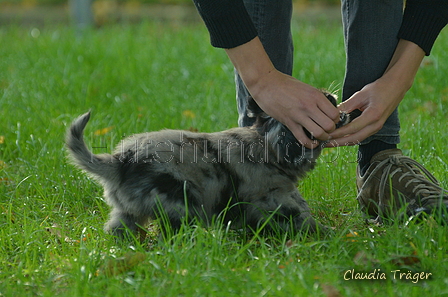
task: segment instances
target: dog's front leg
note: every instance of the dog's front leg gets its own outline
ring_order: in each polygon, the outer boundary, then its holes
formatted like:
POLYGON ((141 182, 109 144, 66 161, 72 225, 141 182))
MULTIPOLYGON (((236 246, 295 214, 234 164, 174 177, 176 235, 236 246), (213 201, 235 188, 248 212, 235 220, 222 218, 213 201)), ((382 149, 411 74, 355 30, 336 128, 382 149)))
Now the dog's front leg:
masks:
POLYGON ((271 192, 270 194, 264 197, 261 197, 251 202, 246 209, 247 221, 249 225, 259 227, 264 225, 267 230, 272 231, 289 232, 305 234, 310 233, 314 233, 320 228, 318 223, 314 219, 311 214, 310 209, 307 203, 300 194, 297 189, 296 189, 291 192, 285 192, 280 190, 271 192))
POLYGON ((138 236, 142 237, 143 231, 141 227, 145 225, 147 218, 145 217, 139 217, 125 212, 118 208, 114 208, 110 215, 110 219, 104 226, 105 231, 120 238, 131 236, 132 235, 128 233, 133 233, 134 236, 138 236), (139 234, 136 234, 138 230, 139 234))

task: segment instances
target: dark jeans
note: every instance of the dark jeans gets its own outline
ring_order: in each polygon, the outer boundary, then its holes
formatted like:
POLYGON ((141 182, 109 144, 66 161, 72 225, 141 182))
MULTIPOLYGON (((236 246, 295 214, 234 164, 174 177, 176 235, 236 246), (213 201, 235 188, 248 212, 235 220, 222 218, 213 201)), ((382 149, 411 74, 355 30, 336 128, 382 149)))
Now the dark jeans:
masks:
MULTIPOLYGON (((346 54, 346 72, 344 82, 342 99, 346 100, 353 94, 380 77, 386 69, 398 42, 397 34, 402 22, 403 6, 403 0, 380 0, 376 1, 354 0, 342 0, 342 17, 346 54)), ((252 18, 264 47, 276 68, 287 74, 292 74, 293 54, 293 46, 290 27, 291 23, 292 7, 291 0, 244 0, 247 9, 252 18)), ((399 143, 399 133, 400 127, 397 109, 386 122, 381 130, 361 143, 365 144, 375 139, 392 144, 399 143)), ((238 122, 240 126, 247 126, 252 124, 249 118, 245 117, 246 99, 249 93, 236 72, 236 86, 239 118, 238 122)), ((320 59, 317 55, 314 59, 320 59)))

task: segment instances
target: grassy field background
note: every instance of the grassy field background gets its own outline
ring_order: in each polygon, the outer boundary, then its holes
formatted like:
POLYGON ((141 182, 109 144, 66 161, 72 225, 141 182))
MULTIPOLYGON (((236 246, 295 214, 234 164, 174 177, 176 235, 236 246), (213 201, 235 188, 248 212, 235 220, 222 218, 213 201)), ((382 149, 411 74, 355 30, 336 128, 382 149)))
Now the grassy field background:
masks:
MULTIPOLYGON (((107 152, 125 135, 164 128, 195 129, 208 132, 221 130, 236 126, 236 108, 231 64, 222 50, 213 49, 209 44, 207 32, 202 24, 175 25, 149 22, 137 25, 111 25, 81 33, 64 26, 27 27, 7 26, 0 28, 0 245, 0 296, 423 296, 448 296, 448 230, 429 220, 419 224, 380 226, 366 224, 357 208, 355 184, 356 147, 326 149, 316 169, 298 186, 320 221, 335 228, 335 234, 328 239, 290 237, 286 235, 245 237, 221 225, 207 229, 196 227, 184 228, 171 242, 165 242, 154 235, 143 243, 119 244, 101 230, 108 214, 108 208, 102 199, 102 189, 67 162, 63 142, 66 129, 75 117, 91 108, 93 117, 86 130, 87 140, 91 146, 107 146, 95 152, 107 152), (387 280, 350 280, 352 272, 375 273, 376 279, 384 272, 387 280), (429 279, 405 280, 421 272, 432 273, 429 279)), ((402 123, 402 148, 407 155, 424 164, 441 182, 442 186, 448 187, 447 131, 446 126, 448 95, 447 72, 448 30, 439 37, 431 56, 425 60, 413 86, 400 108, 402 123)), ((339 92, 344 74, 344 53, 340 23, 324 19, 310 23, 296 20, 293 25, 296 47, 294 77, 317 87, 339 92)))

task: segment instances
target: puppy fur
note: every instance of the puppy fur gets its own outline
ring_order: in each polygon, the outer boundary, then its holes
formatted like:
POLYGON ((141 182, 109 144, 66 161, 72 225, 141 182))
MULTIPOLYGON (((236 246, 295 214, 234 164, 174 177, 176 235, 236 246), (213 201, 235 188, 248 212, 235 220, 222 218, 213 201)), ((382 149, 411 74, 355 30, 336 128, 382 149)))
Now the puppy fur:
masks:
MULTIPOLYGON (((132 135, 121 142, 112 154, 93 154, 87 147, 83 139, 83 131, 90 117, 90 112, 82 115, 73 122, 67 133, 66 143, 71 159, 76 166, 85 171, 103 186, 105 199, 112 209, 109 220, 105 225, 105 230, 122 238, 126 229, 136 231, 148 221, 162 217, 167 218, 174 231, 179 228, 183 220, 191 221, 196 218, 207 224, 217 217, 238 227, 245 226, 257 228, 266 222, 267 228, 279 228, 286 230, 315 232, 319 226, 312 216, 308 205, 297 189, 297 181, 313 168, 324 144, 312 150, 301 145, 284 125, 264 113, 253 100, 249 98, 248 116, 257 118, 253 127, 241 127, 213 133, 199 133, 177 130, 165 130, 132 135)), ((325 95, 336 106, 336 101, 330 93, 325 95)), ((347 115, 341 116, 344 124, 349 121, 347 115)), ((166 226, 161 226, 162 231, 166 231, 166 226)))

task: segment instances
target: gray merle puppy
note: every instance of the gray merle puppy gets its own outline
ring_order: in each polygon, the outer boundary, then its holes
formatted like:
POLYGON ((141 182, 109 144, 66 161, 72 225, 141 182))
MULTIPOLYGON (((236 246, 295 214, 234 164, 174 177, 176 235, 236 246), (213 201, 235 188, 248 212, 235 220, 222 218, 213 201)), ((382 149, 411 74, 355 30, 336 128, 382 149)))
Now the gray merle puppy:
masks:
MULTIPOLYGON (((133 135, 123 140, 117 147, 113 154, 93 154, 87 147, 83 139, 83 131, 90 117, 90 112, 79 117, 72 124, 67 133, 66 142, 69 153, 75 165, 85 171, 103 186, 105 199, 112 208, 109 221, 105 224, 105 230, 119 237, 123 236, 126 229, 136 231, 150 219, 165 217, 175 231, 179 228, 183 220, 198 219, 207 224, 218 216, 225 222, 231 222, 237 226, 248 226, 255 229, 262 225, 283 230, 314 232, 318 229, 318 225, 312 216, 308 205, 297 189, 297 181, 313 168, 324 144, 312 150, 301 145, 284 125, 264 113, 253 100, 249 98, 248 116, 256 118, 255 123, 252 127, 241 127, 214 133, 199 133, 177 130, 164 130, 133 135)), ((350 115, 342 113, 339 126, 350 122, 350 115)), ((336 101, 330 93, 325 95, 336 107, 336 101)), ((164 232, 167 226, 161 226, 164 232)))

